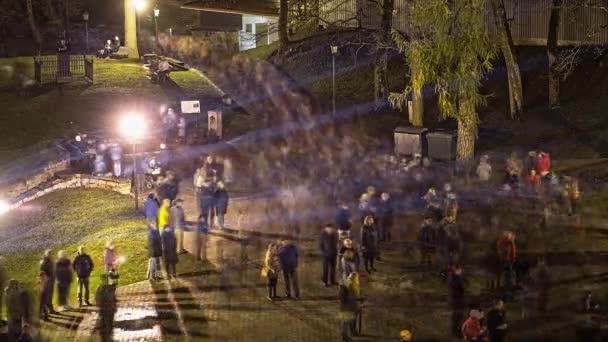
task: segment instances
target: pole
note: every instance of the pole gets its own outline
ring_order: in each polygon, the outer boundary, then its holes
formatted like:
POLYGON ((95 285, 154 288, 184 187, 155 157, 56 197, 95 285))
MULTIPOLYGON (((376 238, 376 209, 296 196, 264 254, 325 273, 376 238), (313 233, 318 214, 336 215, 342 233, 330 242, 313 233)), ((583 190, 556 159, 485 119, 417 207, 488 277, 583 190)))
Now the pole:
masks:
POLYGON ((332 54, 332 100, 333 114, 335 117, 336 113, 336 99, 335 80, 335 54, 332 54))
POLYGON ((154 16, 155 30, 155 36, 156 46, 158 46, 158 19, 156 15, 154 16))
POLYGON ((136 149, 136 143, 133 143, 133 179, 135 189, 134 190, 134 195, 135 210, 138 211, 139 207, 138 201, 139 199, 139 183, 137 158, 136 149))
POLYGON ((85 54, 88 53, 89 49, 89 40, 88 25, 88 21, 85 21, 85 41, 86 47, 85 54))

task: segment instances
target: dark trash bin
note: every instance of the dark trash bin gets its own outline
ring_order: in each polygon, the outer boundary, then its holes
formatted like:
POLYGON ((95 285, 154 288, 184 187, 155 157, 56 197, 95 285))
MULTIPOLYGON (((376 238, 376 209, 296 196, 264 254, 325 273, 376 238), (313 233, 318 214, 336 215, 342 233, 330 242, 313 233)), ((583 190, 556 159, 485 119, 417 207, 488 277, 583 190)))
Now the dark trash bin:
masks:
POLYGON ((431 132, 426 135, 428 146, 428 157, 432 159, 441 160, 451 161, 456 159, 457 134, 449 132, 431 132))
POLYGON ((397 127, 394 131, 395 153, 399 155, 406 155, 410 156, 418 153, 424 156, 427 150, 426 137, 428 131, 426 128, 412 127, 397 127))

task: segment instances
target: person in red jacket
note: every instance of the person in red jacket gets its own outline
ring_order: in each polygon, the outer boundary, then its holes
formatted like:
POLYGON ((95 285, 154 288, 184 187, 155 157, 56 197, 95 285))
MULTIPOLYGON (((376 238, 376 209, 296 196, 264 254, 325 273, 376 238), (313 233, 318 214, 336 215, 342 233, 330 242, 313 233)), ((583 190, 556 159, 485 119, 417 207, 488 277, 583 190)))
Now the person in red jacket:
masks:
POLYGON ((497 242, 497 253, 504 271, 505 273, 505 288, 508 290, 512 289, 515 285, 514 264, 517 256, 516 253, 515 234, 509 231, 505 231, 502 235, 497 242))
POLYGON ((474 309, 471 310, 468 318, 464 322, 462 326, 462 334, 465 341, 470 342, 480 342, 485 341, 485 328, 481 325, 481 320, 483 317, 483 313, 478 310, 474 309))
POLYGON ((550 154, 542 151, 538 153, 537 172, 541 177, 545 177, 550 174, 551 168, 551 161, 550 154))

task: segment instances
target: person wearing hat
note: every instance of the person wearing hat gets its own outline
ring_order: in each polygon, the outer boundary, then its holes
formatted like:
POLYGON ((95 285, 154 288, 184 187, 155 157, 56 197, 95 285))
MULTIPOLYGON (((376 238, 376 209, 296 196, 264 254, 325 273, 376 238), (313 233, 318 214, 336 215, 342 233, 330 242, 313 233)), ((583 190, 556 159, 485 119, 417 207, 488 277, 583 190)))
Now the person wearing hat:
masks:
POLYGON ((413 335, 410 331, 410 330, 405 329, 400 332, 400 342, 412 342, 413 340, 413 335))
POLYGON ((469 315, 469 316, 464 322, 461 329, 464 340, 468 342, 479 342, 483 341, 483 337, 485 333, 485 328, 482 327, 481 320, 483 317, 483 313, 476 309, 471 309, 469 315))

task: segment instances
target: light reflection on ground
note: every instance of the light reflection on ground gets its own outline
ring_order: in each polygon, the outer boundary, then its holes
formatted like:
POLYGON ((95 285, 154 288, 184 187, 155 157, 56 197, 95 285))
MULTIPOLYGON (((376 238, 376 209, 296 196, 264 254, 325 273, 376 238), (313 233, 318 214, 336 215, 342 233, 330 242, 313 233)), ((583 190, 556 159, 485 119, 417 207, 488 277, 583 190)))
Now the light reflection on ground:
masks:
POLYGON ((113 341, 141 341, 162 340, 161 328, 157 321, 158 315, 152 303, 143 303, 139 306, 135 306, 119 307, 115 315, 115 327, 113 331, 113 341))

